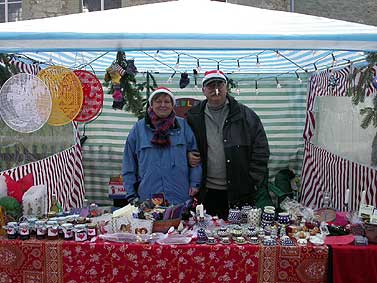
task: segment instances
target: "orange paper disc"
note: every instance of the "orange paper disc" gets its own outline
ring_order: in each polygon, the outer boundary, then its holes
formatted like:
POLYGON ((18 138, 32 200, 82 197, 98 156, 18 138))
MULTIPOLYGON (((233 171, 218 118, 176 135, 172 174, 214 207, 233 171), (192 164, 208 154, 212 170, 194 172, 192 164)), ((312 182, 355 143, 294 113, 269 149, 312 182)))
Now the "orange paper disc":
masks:
POLYGON ((65 125, 72 121, 80 112, 83 101, 83 93, 80 80, 78 78, 73 72, 66 68, 59 66, 51 66, 39 72, 38 77, 49 87, 52 99, 52 111, 49 119, 48 124, 55 126, 65 125))
POLYGON ((90 72, 83 70, 75 70, 74 72, 81 82, 82 86, 83 93, 84 99, 82 107, 80 112, 74 120, 80 122, 86 122, 91 120, 95 118, 100 112, 102 108, 103 104, 104 94, 102 86, 100 82, 96 76, 90 72))

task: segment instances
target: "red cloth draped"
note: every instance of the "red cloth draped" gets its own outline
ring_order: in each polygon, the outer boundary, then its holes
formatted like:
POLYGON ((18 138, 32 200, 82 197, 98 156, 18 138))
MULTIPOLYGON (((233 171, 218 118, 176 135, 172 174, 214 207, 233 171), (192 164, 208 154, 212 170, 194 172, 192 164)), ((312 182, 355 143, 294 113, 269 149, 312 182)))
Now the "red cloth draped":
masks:
POLYGON ((361 246, 355 246, 349 245, 345 246, 341 245, 332 245, 333 253, 333 282, 338 283, 349 282, 356 283, 375 282, 377 275, 377 245, 361 246))

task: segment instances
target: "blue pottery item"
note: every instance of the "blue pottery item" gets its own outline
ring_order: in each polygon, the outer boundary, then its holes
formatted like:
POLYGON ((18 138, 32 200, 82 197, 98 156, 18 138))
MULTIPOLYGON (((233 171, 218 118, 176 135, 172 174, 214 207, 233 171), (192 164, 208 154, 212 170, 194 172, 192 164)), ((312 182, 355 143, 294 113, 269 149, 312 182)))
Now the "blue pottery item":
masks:
POLYGON ((240 224, 241 222, 241 211, 237 208, 231 208, 230 210, 229 208, 228 220, 230 224, 240 224))
POLYGON ((241 221, 239 222, 243 223, 247 223, 248 221, 248 217, 249 213, 252 209, 252 207, 250 206, 243 206, 241 210, 241 221))
POLYGON ((283 225, 288 225, 290 222, 290 218, 289 213, 285 212, 280 212, 278 215, 278 223, 282 225, 285 224, 283 225))
POLYGON ((203 228, 199 228, 197 231, 197 243, 199 244, 203 244, 207 242, 208 238, 208 237, 204 229, 203 228))
POLYGON ((229 236, 229 232, 227 227, 223 226, 219 228, 217 232, 218 237, 222 238, 223 237, 227 237, 229 236))

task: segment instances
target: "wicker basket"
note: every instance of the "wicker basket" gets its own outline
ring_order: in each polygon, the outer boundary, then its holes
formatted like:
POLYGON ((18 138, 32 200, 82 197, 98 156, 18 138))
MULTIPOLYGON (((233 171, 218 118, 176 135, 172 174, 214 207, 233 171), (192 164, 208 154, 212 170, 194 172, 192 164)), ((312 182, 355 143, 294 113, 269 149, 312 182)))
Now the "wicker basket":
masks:
POLYGON ((181 220, 181 218, 177 218, 175 219, 161 220, 153 222, 153 225, 152 232, 159 232, 166 233, 171 226, 175 227, 176 229, 179 225, 181 220))
POLYGON ((375 224, 373 224, 365 223, 365 233, 369 243, 373 243, 376 244, 377 242, 377 225, 375 224))

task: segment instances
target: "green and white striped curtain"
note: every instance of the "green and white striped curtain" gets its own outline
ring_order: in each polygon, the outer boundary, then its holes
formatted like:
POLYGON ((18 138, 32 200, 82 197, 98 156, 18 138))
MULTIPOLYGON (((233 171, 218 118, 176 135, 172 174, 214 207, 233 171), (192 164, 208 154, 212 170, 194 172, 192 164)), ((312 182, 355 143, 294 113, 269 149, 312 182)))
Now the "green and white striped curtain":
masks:
MULTIPOLYGON (((299 173, 302 165, 304 144, 302 136, 305 122, 305 106, 307 90, 306 77, 301 76, 302 82, 298 81, 296 76, 282 76, 277 78, 282 88, 277 88, 277 82, 275 77, 244 75, 235 74, 229 76, 238 85, 239 93, 233 87, 232 94, 237 100, 253 109, 260 117, 263 123, 268 137, 271 153, 269 164, 270 177, 273 178, 278 171, 288 167, 299 173), (258 80, 258 93, 255 87, 255 80, 258 80)), ((112 204, 108 197, 108 187, 109 177, 120 175, 124 144, 129 131, 137 120, 132 113, 128 113, 122 110, 115 110, 111 109, 112 101, 112 94, 105 94, 104 106, 101 115, 94 121, 85 125, 85 134, 88 138, 83 147, 83 160, 85 179, 86 198, 101 204, 112 204)), ((190 78, 190 84, 184 89, 179 89, 179 75, 174 76, 172 82, 167 83, 170 74, 154 75, 158 85, 171 88, 177 98, 190 97, 198 99, 204 99, 201 89, 201 77, 198 81, 198 87, 195 87, 193 77, 190 78)), ((145 80, 140 73, 137 78, 138 82, 145 80)), ((81 133, 83 133, 83 124, 81 124, 81 133)))

